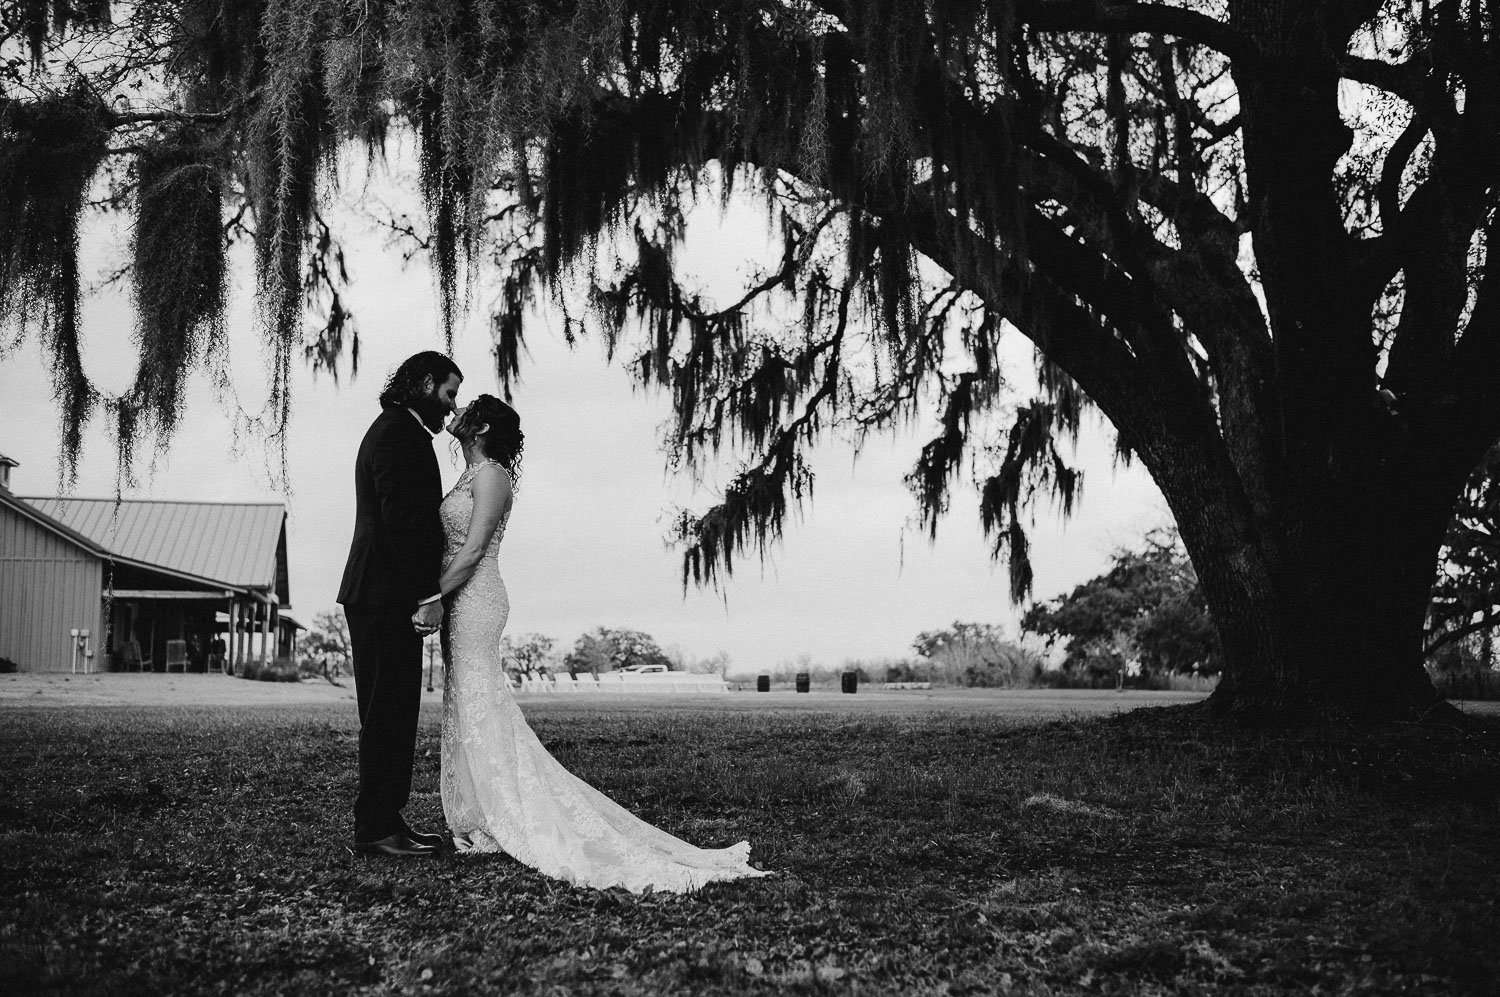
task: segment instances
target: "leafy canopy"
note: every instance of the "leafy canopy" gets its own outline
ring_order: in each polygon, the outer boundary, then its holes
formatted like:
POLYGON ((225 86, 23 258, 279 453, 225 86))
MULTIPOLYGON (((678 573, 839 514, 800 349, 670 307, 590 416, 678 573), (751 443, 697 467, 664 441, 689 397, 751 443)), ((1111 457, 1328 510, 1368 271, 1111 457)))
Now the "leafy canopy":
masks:
POLYGON ((1145 669, 1209 675, 1219 672, 1220 655, 1217 638, 1194 570, 1173 530, 1156 530, 1148 533, 1139 549, 1120 549, 1113 554, 1110 570, 1074 588, 1071 593, 1031 607, 1022 618, 1022 629, 1067 639, 1066 669, 1085 670, 1094 649, 1128 645, 1145 669))
POLYGON ((621 669, 633 665, 656 664, 672 668, 672 662, 653 637, 643 632, 626 628, 613 628, 601 626, 580 636, 564 662, 570 673, 589 672, 598 673, 621 669))
POLYGON ((503 636, 501 643, 502 658, 513 663, 516 669, 527 674, 539 671, 551 661, 555 640, 545 635, 536 633, 503 636))

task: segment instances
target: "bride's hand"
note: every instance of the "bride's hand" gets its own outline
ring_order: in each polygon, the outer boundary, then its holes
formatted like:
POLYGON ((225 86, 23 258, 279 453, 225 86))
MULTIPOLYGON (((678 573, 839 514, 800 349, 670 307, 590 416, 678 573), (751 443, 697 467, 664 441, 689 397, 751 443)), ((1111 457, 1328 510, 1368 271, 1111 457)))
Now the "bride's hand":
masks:
POLYGON ((441 599, 419 606, 412 616, 412 623, 417 632, 424 635, 436 632, 440 627, 443 616, 443 605, 441 599))

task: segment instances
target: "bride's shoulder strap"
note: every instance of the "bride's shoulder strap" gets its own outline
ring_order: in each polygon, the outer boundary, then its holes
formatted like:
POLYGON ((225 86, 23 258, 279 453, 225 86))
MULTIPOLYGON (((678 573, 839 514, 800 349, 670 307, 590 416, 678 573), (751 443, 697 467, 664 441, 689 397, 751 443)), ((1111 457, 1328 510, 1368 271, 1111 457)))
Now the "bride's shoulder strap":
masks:
POLYGON ((476 480, 482 476, 498 483, 503 481, 508 489, 512 487, 510 474, 500 462, 493 460, 486 460, 476 464, 472 469, 472 474, 476 480))

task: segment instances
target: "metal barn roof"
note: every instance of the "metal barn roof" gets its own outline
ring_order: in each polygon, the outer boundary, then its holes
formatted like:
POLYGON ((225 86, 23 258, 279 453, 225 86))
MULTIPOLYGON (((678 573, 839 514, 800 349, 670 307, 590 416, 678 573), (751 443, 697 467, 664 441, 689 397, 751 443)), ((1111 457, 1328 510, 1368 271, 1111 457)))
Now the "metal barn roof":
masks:
POLYGON ((23 501, 120 558, 161 567, 238 587, 274 588, 277 580, 277 552, 284 521, 284 506, 279 503, 237 503, 96 499, 65 497, 25 497, 23 501))

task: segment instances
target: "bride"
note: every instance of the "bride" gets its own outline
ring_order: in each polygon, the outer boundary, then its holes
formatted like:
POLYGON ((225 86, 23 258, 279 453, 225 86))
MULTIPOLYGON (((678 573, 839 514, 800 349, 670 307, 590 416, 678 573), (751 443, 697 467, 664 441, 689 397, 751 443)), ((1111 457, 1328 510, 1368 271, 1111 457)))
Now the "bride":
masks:
POLYGON ((643 821, 565 769, 542 745, 519 710, 502 667, 498 646, 510 611, 507 592, 498 570, 497 555, 515 495, 524 440, 517 412, 494 396, 482 395, 455 414, 447 429, 461 444, 467 467, 440 506, 446 541, 445 567, 439 583, 448 605, 443 632, 445 675, 440 784, 444 815, 460 852, 503 852, 548 875, 579 886, 684 892, 713 881, 767 875, 748 864, 749 842, 718 849, 700 849, 643 821))

